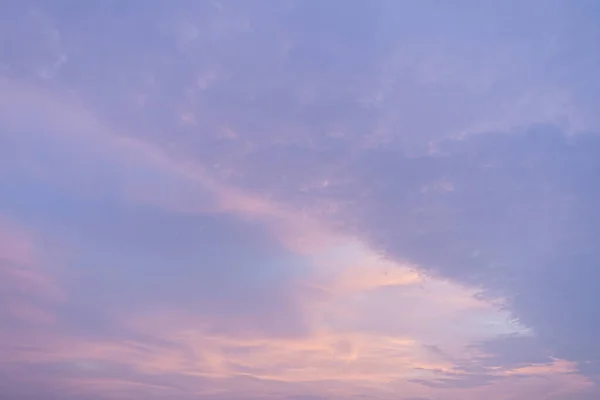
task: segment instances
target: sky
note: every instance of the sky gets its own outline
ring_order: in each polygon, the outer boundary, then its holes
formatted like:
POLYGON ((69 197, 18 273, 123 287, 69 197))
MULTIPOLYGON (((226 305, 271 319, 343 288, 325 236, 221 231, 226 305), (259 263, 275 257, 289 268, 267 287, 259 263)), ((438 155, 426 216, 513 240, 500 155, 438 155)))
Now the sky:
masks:
POLYGON ((0 398, 8 400, 585 400, 600 399, 600 41, 600 2, 593 0, 419 0, 129 0, 125 1, 1 0, 0 5, 0 398))

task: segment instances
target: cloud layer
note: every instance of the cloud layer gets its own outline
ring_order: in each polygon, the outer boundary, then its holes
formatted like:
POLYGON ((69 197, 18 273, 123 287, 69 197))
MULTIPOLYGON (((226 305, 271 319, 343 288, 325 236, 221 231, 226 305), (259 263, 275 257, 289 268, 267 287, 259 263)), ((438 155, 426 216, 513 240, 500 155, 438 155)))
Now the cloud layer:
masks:
POLYGON ((598 397, 600 319, 596 317, 600 222, 600 148, 598 112, 598 6, 593 2, 403 2, 397 1, 234 1, 73 5, 69 2, 8 2, 0 7, 0 230, 0 394, 8 399, 181 399, 470 399, 589 399, 598 397))

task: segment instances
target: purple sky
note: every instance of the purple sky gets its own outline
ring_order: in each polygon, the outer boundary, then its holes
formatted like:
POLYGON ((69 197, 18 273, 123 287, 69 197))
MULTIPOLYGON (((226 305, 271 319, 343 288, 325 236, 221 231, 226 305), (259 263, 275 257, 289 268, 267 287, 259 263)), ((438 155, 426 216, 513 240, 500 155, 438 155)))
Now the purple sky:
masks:
POLYGON ((394 0, 37 0, 0 0, 0 396, 1 400, 588 400, 600 398, 600 4, 597 0, 466 1, 394 0))

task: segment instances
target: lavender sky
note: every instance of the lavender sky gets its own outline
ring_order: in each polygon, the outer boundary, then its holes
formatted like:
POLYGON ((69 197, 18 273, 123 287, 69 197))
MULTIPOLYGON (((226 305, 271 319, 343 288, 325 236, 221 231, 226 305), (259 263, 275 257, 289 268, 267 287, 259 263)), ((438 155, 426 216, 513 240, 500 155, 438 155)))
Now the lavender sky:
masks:
POLYGON ((600 0, 569 0, 410 0, 0 0, 0 399, 5 400, 589 400, 600 398, 600 0))

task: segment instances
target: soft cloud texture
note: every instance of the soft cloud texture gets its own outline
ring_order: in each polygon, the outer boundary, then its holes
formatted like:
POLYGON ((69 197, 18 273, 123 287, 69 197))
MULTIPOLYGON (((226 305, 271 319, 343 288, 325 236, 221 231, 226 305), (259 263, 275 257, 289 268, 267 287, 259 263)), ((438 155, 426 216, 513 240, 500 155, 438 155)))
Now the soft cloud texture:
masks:
POLYGON ((210 1, 81 3, 58 1, 4 2, 0 7, 0 392, 7 399, 254 399, 447 399, 454 400, 589 399, 598 397, 600 319, 596 318, 600 183, 598 6, 594 1, 458 1, 210 1))

